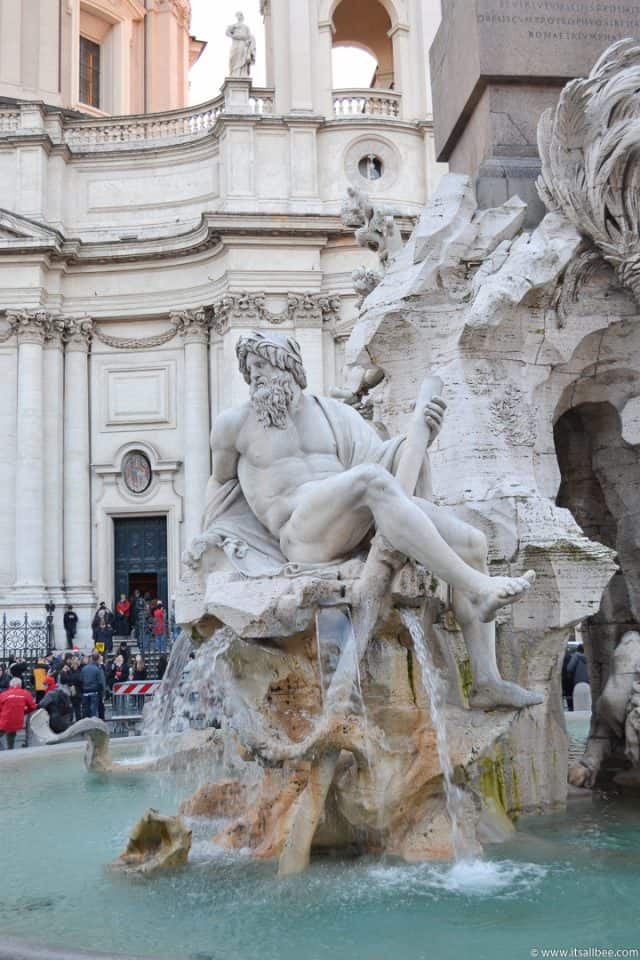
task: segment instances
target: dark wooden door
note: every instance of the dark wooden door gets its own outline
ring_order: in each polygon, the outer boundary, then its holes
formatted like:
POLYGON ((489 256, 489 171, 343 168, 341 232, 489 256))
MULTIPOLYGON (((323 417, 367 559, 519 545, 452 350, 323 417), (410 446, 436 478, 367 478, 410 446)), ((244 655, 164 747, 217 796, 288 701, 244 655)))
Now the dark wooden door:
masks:
POLYGON ((114 518, 115 590, 114 603, 118 600, 121 593, 130 596, 134 588, 141 588, 147 585, 151 594, 155 584, 156 592, 152 599, 158 598, 163 601, 164 607, 168 609, 167 560, 167 532, 166 517, 155 517, 114 518))

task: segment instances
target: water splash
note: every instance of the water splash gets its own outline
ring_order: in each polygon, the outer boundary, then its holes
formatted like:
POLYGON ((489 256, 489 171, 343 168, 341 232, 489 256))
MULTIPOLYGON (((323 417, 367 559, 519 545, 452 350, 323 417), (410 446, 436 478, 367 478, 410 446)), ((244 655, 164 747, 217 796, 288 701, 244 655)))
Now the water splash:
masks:
POLYGON ((369 868, 367 875, 371 884, 379 888, 386 888, 396 893, 423 893, 436 897, 449 895, 478 898, 493 898, 510 899, 522 897, 540 885, 549 872, 548 866, 534 863, 520 863, 508 860, 498 861, 473 860, 458 860, 453 865, 433 864, 383 866, 379 865, 369 868))
POLYGON ((422 622, 414 609, 402 608, 400 614, 403 622, 410 634, 421 673, 423 685, 428 697, 432 722, 435 730, 437 750, 443 777, 446 806, 451 825, 451 836, 455 859, 460 860, 468 858, 469 852, 460 827, 463 810, 464 793, 453 781, 453 766, 448 743, 444 708, 446 701, 446 683, 436 667, 430 650, 426 642, 422 622))
POLYGON ((146 709, 143 722, 143 733, 147 736, 152 756, 165 755, 171 751, 171 737, 193 727, 202 729, 208 726, 219 726, 222 712, 222 700, 215 674, 220 656, 227 651, 233 638, 232 632, 225 627, 216 632, 210 640, 200 646, 192 659, 192 640, 183 630, 174 646, 161 689, 146 709))

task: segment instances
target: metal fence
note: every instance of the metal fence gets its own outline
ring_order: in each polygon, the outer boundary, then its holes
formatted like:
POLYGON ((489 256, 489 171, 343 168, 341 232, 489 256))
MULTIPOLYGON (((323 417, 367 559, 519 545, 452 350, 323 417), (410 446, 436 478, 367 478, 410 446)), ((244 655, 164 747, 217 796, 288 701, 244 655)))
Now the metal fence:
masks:
POLYGON ((0 661, 6 664, 17 657, 31 661, 44 656, 53 650, 54 643, 53 632, 53 619, 52 614, 48 613, 45 619, 29 619, 27 612, 20 618, 13 618, 4 611, 0 624, 0 661))

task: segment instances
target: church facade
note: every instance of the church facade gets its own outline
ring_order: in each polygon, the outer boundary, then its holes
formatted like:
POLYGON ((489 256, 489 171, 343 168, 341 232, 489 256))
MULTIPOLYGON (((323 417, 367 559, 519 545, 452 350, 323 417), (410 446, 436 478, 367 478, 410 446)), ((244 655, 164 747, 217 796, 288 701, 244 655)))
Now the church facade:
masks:
POLYGON ((378 266, 375 254, 358 246, 339 218, 346 187, 362 189, 394 211, 399 228, 407 235, 441 173, 434 159, 427 51, 440 18, 437 0, 263 0, 268 82, 258 89, 247 76, 229 77, 217 98, 195 107, 185 107, 188 66, 203 45, 189 35, 188 0, 0 0, 0 37, 14 30, 18 54, 0 58, 0 595, 2 610, 42 615, 45 602, 55 602, 57 631, 65 602, 75 605, 85 638, 95 604, 139 587, 171 603, 185 546, 198 531, 211 464, 209 434, 216 413, 247 395, 234 358, 237 337, 250 329, 277 327, 295 334, 302 347, 312 392, 325 392, 340 381, 343 348, 358 311, 351 275, 357 266, 378 266), (362 46, 373 54, 379 66, 369 88, 333 90, 331 58, 335 44, 362 46), (171 64, 172 85, 158 79, 156 56, 171 64), (40 17, 36 40, 24 26, 40 17), (34 74, 34 51, 45 51, 34 74))

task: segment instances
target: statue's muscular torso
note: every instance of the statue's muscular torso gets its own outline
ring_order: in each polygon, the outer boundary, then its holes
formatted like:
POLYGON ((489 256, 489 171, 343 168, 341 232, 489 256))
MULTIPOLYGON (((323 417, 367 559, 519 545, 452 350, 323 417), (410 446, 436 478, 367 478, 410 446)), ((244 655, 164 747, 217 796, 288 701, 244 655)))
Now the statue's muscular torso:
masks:
POLYGON ((212 440, 215 478, 221 483, 237 476, 246 500, 257 518, 277 538, 297 505, 305 487, 345 471, 338 457, 334 434, 321 408, 314 398, 303 394, 296 410, 288 417, 286 429, 265 428, 258 420, 251 403, 221 414, 215 423, 212 440))

